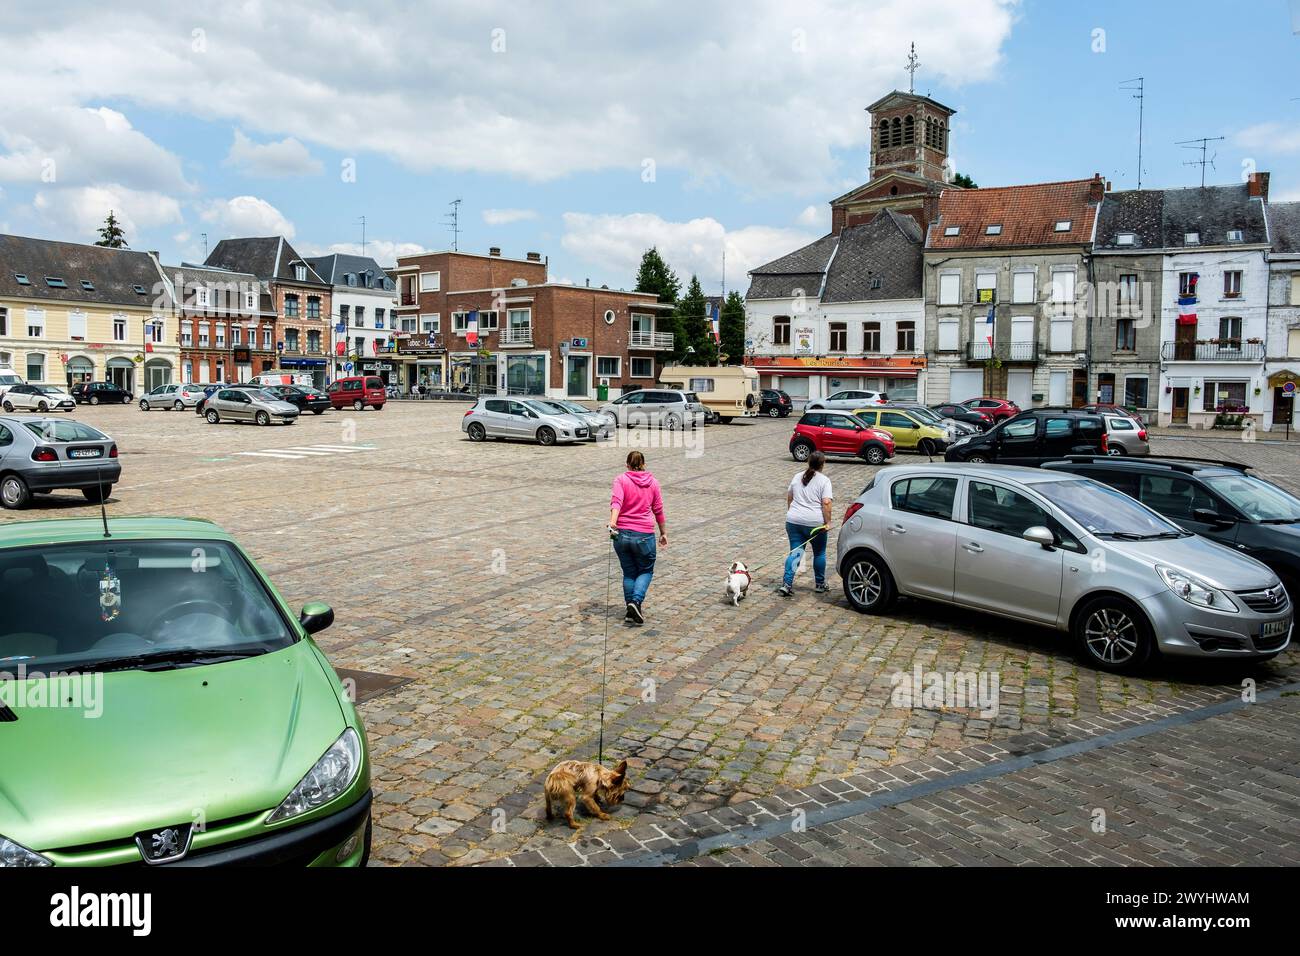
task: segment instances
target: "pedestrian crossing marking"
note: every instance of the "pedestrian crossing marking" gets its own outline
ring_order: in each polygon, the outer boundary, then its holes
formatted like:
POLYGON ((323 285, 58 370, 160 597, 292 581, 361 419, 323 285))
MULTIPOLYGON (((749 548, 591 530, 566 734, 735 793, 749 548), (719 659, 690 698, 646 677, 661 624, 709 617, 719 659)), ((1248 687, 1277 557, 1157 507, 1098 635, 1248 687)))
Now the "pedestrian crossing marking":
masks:
POLYGON ((300 460, 308 458, 355 453, 375 450, 376 446, 372 445, 330 445, 318 444, 310 446, 298 446, 282 448, 273 448, 255 451, 236 452, 235 455, 250 457, 267 457, 288 460, 300 460))

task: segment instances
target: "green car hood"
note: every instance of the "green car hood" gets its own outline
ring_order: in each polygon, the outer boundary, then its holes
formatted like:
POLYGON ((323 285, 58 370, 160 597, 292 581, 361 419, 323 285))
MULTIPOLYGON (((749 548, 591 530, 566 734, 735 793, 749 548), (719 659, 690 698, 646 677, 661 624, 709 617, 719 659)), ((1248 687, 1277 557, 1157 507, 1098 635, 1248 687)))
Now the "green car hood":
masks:
POLYGON ((275 808, 346 728, 337 680, 308 639, 277 652, 243 660, 157 672, 123 671, 103 674, 101 715, 89 718, 81 707, 23 706, 16 687, 0 692, 19 719, 0 723, 0 833, 36 851, 69 849, 91 843, 128 841, 137 832, 158 826, 201 821, 208 825, 275 808))

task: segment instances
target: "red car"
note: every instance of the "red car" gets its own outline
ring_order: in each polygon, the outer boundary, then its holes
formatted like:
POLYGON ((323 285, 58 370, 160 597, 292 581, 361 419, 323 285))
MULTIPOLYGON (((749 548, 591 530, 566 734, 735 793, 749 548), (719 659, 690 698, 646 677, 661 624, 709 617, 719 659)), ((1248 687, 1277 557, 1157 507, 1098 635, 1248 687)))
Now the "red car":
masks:
POLYGON ((986 397, 979 397, 970 399, 961 403, 964 407, 989 415, 993 420, 995 424, 1020 414, 1021 410, 1018 405, 1010 400, 986 397))
POLYGON ((387 399, 385 385, 381 378, 374 376, 358 376, 338 379, 327 388, 332 408, 339 409, 351 407, 361 412, 367 405, 373 407, 378 411, 382 411, 387 399))
POLYGON ((853 415, 832 410, 806 412, 796 425, 788 447, 795 461, 806 462, 814 451, 820 451, 827 455, 860 457, 871 465, 879 465, 895 455, 895 442, 889 433, 869 427, 853 415))

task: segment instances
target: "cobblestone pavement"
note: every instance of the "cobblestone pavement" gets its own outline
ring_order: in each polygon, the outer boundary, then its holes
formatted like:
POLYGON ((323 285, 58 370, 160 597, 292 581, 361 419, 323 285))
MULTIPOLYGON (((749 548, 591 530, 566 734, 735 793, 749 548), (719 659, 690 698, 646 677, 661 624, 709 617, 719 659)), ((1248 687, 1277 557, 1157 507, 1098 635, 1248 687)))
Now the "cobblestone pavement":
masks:
MULTIPOLYGON (((789 601, 773 594, 784 550, 784 489, 797 468, 787 453, 791 422, 758 421, 709 428, 688 442, 660 432, 633 437, 665 487, 671 544, 661 554, 643 628, 624 629, 617 609, 609 630, 606 762, 629 757, 634 788, 612 821, 589 820, 580 835, 543 821, 539 781, 555 761, 596 756, 609 545, 604 534, 609 488, 630 443, 545 448, 517 443, 469 444, 458 431, 463 405, 393 403, 383 412, 330 412, 286 428, 204 424, 193 414, 104 407, 79 409, 76 416, 108 430, 122 446, 123 475, 109 513, 207 516, 236 534, 294 605, 321 598, 336 607, 337 623, 318 637, 336 666, 402 678, 408 682, 361 704, 372 750, 376 799, 373 864, 466 864, 598 840, 621 842, 625 830, 647 824, 676 825, 682 817, 905 763, 1132 711, 1235 697, 1243 672, 1168 664, 1140 678, 1121 678, 1080 666, 1061 634, 957 610, 908 602, 888 619, 857 616, 839 592, 815 596, 805 575, 789 601), (891 707, 891 674, 922 670, 996 673, 1001 684, 998 713, 891 707), (755 588, 738 609, 723 600, 725 569, 737 557, 755 569, 755 588)), ((1244 442, 1230 453, 1294 489, 1294 448, 1244 442)), ((94 515, 79 494, 62 493, 0 519, 94 515)), ((856 461, 829 464, 840 515, 873 470, 856 461)), ((1300 679, 1300 655, 1292 651, 1248 673, 1264 685, 1300 679)), ((1227 458, 1222 441, 1155 438, 1156 451, 1227 458)))

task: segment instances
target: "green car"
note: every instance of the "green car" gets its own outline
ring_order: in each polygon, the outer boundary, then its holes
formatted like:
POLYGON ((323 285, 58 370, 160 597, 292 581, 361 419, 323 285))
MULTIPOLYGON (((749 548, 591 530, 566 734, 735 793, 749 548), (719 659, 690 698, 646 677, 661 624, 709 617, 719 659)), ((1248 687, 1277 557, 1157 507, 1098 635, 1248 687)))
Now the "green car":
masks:
POLYGON ((227 533, 202 520, 128 518, 100 520, 53 520, 0 525, 0 866, 214 865, 361 866, 368 858, 371 838, 369 764, 364 728, 347 691, 310 635, 331 625, 334 615, 326 604, 308 604, 296 618, 269 580, 227 533))

